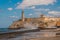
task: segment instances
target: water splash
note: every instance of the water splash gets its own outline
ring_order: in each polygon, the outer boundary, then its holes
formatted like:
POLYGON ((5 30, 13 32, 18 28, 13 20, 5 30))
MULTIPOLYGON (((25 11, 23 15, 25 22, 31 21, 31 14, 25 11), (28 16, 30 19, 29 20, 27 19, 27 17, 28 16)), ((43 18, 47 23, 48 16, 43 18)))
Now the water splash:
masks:
POLYGON ((25 23, 24 26, 25 28, 30 29, 37 29, 38 25, 35 25, 31 23, 25 23))

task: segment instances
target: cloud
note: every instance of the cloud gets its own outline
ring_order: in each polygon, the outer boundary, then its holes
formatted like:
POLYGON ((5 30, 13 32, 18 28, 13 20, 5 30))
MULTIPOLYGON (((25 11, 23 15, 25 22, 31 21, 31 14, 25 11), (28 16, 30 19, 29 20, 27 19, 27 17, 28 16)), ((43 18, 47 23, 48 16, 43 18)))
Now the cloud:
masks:
POLYGON ((26 8, 30 6, 37 5, 46 5, 53 4, 57 1, 55 0, 23 0, 23 2, 17 6, 17 9, 26 8))
POLYGON ((60 9, 60 7, 57 8, 60 9))
POLYGON ((38 8, 40 9, 33 9, 36 11, 50 11, 50 9, 46 8, 47 9, 43 8, 38 8))
POLYGON ((35 6, 32 6, 31 9, 35 9, 35 6))
POLYGON ((11 18, 19 18, 16 16, 8 16, 11 18))
POLYGON ((49 11, 48 14, 51 14, 56 16, 60 16, 60 12, 58 11, 49 11))
POLYGON ((47 14, 46 17, 55 17, 55 15, 49 14, 47 14))
POLYGON ((9 11, 12 11, 14 9, 12 8, 8 8, 9 11))
MULTIPOLYGON (((27 9, 35 9, 37 7, 33 6, 29 6, 31 7, 27 7, 27 9)), ((24 9, 26 9, 25 7, 24 9)))
POLYGON ((44 14, 40 12, 36 12, 35 15, 35 17, 40 17, 40 15, 44 14))
POLYGON ((33 17, 41 17, 39 16, 44 13, 40 12, 37 12, 35 11, 33 15, 33 17))
POLYGON ((17 4, 20 4, 20 2, 17 2, 17 4))
POLYGON ((30 13, 29 16, 30 16, 34 15, 30 13))

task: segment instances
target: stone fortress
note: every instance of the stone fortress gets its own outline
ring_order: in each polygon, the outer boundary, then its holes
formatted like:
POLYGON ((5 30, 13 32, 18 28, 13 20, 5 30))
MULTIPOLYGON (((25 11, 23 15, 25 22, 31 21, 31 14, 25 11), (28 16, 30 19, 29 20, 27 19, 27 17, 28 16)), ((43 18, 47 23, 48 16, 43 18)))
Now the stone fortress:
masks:
MULTIPOLYGON (((25 26, 23 25, 27 24, 28 26, 29 27, 28 23, 29 24, 30 24, 39 28, 44 28, 48 27, 49 28, 56 27, 60 27, 60 18, 54 17, 47 17, 42 14, 43 15, 39 15, 41 16, 37 18, 25 18, 23 9, 22 12, 22 14, 21 19, 18 20, 13 22, 12 25, 9 26, 9 28, 16 28, 20 29, 21 28, 25 28, 25 26)), ((31 26, 30 25, 30 27, 31 27, 31 26)))

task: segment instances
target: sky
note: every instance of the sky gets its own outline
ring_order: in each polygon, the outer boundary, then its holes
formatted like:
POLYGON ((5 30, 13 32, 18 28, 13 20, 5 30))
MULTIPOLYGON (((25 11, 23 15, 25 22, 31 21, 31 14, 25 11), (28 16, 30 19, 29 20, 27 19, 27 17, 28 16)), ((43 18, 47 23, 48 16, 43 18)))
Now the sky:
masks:
POLYGON ((46 15, 48 18, 48 16, 53 17, 60 17, 60 0, 0 0, 0 28, 8 28, 13 22, 18 20, 21 19, 21 15, 22 9, 24 10, 24 14, 26 18, 30 18, 31 16, 31 18, 38 17, 42 14, 46 15))

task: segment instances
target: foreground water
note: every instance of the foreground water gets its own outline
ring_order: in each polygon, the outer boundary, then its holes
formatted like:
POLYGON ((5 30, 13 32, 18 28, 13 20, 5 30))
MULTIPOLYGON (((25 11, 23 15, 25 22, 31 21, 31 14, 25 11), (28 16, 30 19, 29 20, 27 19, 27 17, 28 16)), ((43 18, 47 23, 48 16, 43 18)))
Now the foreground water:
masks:
MULTIPOLYGON (((1 40, 60 40, 60 37, 56 37, 56 31, 54 30, 42 30, 38 32, 33 32, 27 33, 21 34, 23 35, 20 34, 17 36, 13 38, 14 37, 10 38, 6 38, 0 39, 1 40)), ((11 29, 10 31, 12 31, 11 29)))

